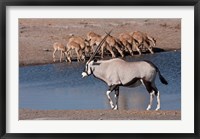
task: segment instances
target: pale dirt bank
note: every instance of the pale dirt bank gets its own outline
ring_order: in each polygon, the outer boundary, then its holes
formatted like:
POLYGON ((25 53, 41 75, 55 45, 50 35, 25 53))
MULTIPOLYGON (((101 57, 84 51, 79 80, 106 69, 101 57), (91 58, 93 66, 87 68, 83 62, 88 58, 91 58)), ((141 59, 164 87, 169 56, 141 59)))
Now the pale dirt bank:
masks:
MULTIPOLYGON (((156 37, 157 43, 156 50, 162 51, 175 50, 181 50, 181 19, 19 19, 19 65, 21 66, 25 65, 44 64, 51 63, 53 62, 52 55, 52 50, 53 52, 52 46, 54 42, 61 42, 65 44, 67 43, 70 34, 72 34, 86 38, 86 34, 90 31, 93 31, 101 35, 105 34, 105 31, 109 31, 113 28, 112 35, 118 37, 120 33, 127 32, 140 31, 145 32, 151 36, 156 37)), ((61 53, 57 53, 57 57, 58 55, 61 53)))
POLYGON ((151 111, 142 110, 136 111, 138 110, 119 110, 115 111, 113 110, 36 110, 24 109, 20 109, 19 112, 19 120, 181 120, 181 111, 179 110, 162 110, 158 111, 150 110, 151 111))

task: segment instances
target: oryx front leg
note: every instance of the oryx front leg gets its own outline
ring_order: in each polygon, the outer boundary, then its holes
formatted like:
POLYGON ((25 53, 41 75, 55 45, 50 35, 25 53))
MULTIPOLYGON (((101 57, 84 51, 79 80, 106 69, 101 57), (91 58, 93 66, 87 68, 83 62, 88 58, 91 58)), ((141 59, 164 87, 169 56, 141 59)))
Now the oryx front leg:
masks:
POLYGON ((118 105, 119 93, 119 86, 115 91, 115 100, 116 104, 115 105, 114 110, 118 110, 118 105))
POLYGON ((110 96, 110 93, 113 91, 108 90, 106 93, 107 96, 110 104, 111 108, 114 109, 114 105, 112 100, 110 96))
POLYGON ((153 90, 150 94, 150 102, 146 110, 150 110, 152 106, 153 100, 155 93, 153 90))

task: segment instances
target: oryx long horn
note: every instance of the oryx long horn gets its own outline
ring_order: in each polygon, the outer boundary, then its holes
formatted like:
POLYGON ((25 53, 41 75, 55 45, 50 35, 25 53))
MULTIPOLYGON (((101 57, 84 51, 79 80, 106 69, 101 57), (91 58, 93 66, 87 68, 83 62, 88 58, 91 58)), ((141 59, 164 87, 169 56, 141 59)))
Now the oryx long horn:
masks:
POLYGON ((104 32, 109 36, 110 36, 110 32, 111 33, 113 29, 111 30, 107 33, 108 32, 104 32))
POLYGON ((88 61, 91 61, 93 59, 100 48, 106 40, 106 39, 110 34, 112 31, 111 29, 111 31, 107 33, 106 31, 106 35, 107 34, 102 40, 97 47, 94 53, 90 58, 88 61))

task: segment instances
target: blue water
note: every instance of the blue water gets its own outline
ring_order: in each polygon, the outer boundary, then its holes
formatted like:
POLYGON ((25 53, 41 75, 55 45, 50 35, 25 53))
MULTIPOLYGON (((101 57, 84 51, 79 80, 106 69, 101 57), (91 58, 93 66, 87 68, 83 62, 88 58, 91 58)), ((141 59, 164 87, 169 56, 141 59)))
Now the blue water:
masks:
MULTIPOLYGON (((82 79, 81 74, 84 68, 85 63, 80 63, 74 62, 70 64, 65 62, 61 63, 43 65, 19 67, 19 108, 23 108, 43 110, 54 110, 58 109, 61 110, 84 109, 111 109, 105 93, 108 88, 105 83, 91 76, 82 79)), ((180 51, 176 52, 168 52, 152 54, 142 55, 143 56, 126 57, 126 61, 151 60, 160 70, 162 74, 167 80, 169 83, 167 86, 161 83, 159 79, 156 79, 156 83, 157 87, 160 92, 161 96, 161 109, 166 110, 181 110, 181 52, 180 51)), ((122 87, 120 88, 119 103, 119 109, 126 109, 145 110, 149 102, 149 95, 143 85, 135 88, 128 88, 122 87)), ((156 106, 156 98, 154 101, 153 110, 156 106)))

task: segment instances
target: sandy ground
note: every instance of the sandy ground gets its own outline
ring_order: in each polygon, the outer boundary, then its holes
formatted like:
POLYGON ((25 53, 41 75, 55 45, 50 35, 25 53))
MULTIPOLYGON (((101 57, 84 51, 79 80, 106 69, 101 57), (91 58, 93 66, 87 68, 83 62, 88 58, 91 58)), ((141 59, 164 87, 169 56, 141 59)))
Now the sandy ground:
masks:
MULTIPOLYGON (((157 45, 155 50, 162 50, 166 51, 173 50, 181 50, 181 19, 19 19, 19 66, 41 64, 53 63, 52 53, 54 48, 52 46, 54 42, 61 42, 66 44, 69 38, 70 34, 72 34, 86 38, 86 32, 93 31, 101 35, 113 29, 112 35, 115 37, 118 37, 120 33, 127 32, 140 31, 145 32, 157 39, 157 45)), ((125 110, 114 111, 110 110, 37 110, 19 109, 19 120, 50 120, 54 119, 61 120, 130 120, 181 120, 181 111, 147 111, 125 110)), ((59 55, 57 52, 57 58, 59 55)))
POLYGON ((157 111, 151 110, 152 111, 140 110, 141 111, 133 110, 36 110, 24 109, 20 109, 19 112, 19 120, 181 120, 181 112, 177 110, 168 111, 164 110, 157 111))
MULTIPOLYGON (((53 63, 52 53, 53 49, 52 45, 56 42, 61 42, 65 44, 67 43, 70 34, 72 34, 86 38, 86 34, 90 31, 93 31, 101 35, 105 34, 105 31, 109 31, 113 28, 112 34, 114 37, 118 37, 120 33, 126 32, 130 32, 139 31, 145 32, 151 36, 152 36, 157 40, 157 44, 156 48, 158 48, 161 50, 176 50, 181 49, 181 19, 19 19, 19 66, 25 65, 40 64, 53 63), (44 51, 48 49, 50 51, 44 51)), ((56 53, 58 58, 60 53, 56 53)))

